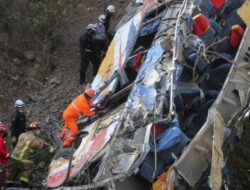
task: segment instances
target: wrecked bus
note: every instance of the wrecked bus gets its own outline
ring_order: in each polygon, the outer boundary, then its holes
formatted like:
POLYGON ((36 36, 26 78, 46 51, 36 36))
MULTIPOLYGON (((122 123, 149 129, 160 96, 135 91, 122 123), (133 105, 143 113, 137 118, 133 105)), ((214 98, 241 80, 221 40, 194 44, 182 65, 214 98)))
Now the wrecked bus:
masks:
POLYGON ((61 148, 51 162, 45 185, 50 188, 71 189, 96 189, 104 187, 108 189, 148 189, 152 188, 156 190, 172 189, 176 186, 182 187, 219 189, 226 184, 222 171, 226 163, 226 147, 236 135, 246 114, 249 110, 250 64, 250 37, 249 30, 238 14, 238 10, 245 1, 229 1, 216 9, 203 5, 205 1, 185 0, 176 1, 170 0, 161 1, 153 0, 145 0, 143 4, 132 8, 122 20, 103 60, 97 75, 91 85, 97 92, 94 101, 106 108, 105 113, 90 119, 83 118, 79 120, 80 133, 77 141, 72 148, 61 148), (233 33, 232 28, 237 28, 236 37, 237 46, 231 44, 233 33), (203 22, 197 26, 195 22, 203 22))

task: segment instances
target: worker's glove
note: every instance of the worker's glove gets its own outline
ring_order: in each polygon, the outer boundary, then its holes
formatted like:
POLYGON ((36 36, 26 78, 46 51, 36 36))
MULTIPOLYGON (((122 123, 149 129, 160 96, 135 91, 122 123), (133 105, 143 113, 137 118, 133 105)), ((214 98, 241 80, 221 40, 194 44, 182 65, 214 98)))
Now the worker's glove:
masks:
POLYGON ((16 137, 13 136, 11 139, 12 144, 16 143, 17 141, 16 137))
POLYGON ((60 138, 63 139, 65 136, 67 132, 67 129, 65 128, 63 128, 60 134, 60 138))
POLYGON ((90 107, 92 108, 96 108, 98 106, 94 103, 92 103, 90 107))
POLYGON ((50 146, 49 149, 49 153, 51 154, 55 153, 55 149, 56 150, 53 146, 50 146))

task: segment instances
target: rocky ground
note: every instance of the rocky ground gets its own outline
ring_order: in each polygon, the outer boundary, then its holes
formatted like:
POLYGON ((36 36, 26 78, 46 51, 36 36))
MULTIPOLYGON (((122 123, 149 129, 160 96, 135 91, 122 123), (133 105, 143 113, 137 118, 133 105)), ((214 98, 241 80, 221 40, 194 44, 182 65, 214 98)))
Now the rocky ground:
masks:
MULTIPOLYGON (((115 25, 124 13, 125 8, 128 4, 129 0, 81 0, 78 5, 79 11, 79 16, 72 21, 63 32, 64 37, 62 46, 56 50, 52 57, 52 68, 47 68, 35 58, 32 51, 25 52, 25 55, 19 56, 14 52, 11 57, 3 53, 0 54, 0 119, 9 125, 12 112, 14 111, 14 103, 16 99, 22 99, 26 105, 26 113, 28 124, 34 120, 39 122, 44 129, 41 135, 49 140, 51 140, 51 134, 57 135, 60 129, 58 126, 62 120, 61 117, 63 111, 72 100, 75 97, 82 92, 87 84, 80 86, 79 83, 79 66, 80 61, 79 46, 79 37, 85 30, 87 24, 97 22, 97 17, 101 14, 108 4, 116 5, 117 11, 115 18, 111 24, 111 29, 115 27, 115 25)), ((41 175, 33 175, 33 184, 40 185, 42 184, 41 175)), ((90 65, 87 72, 87 81, 89 84, 92 80, 91 65, 90 65)), ((43 162, 36 167, 40 174, 46 163, 43 162)), ((0 34, 0 49, 4 39, 4 34, 0 34)))
MULTIPOLYGON (((101 0, 103 1, 89 0, 85 1, 81 0, 79 4, 80 15, 72 21, 70 25, 63 31, 64 39, 63 44, 52 56, 52 68, 44 68, 42 63, 39 63, 33 55, 32 51, 24 53, 24 57, 18 58, 14 56, 8 57, 4 54, 0 53, 0 85, 1 89, 0 98, 0 111, 1 115, 0 118, 7 123, 13 110, 14 101, 18 98, 25 100, 28 119, 30 121, 35 119, 41 122, 48 121, 57 113, 60 113, 77 94, 82 91, 84 86, 79 86, 79 65, 80 61, 79 48, 79 37, 85 30, 86 25, 89 23, 95 23, 98 17, 108 4, 114 4, 117 8, 117 12, 116 17, 112 25, 113 28, 124 12, 124 9, 127 5, 128 0, 101 0)), ((89 73, 87 81, 92 82, 91 73, 91 64, 87 72, 89 73)))
MULTIPOLYGON (((113 28, 124 12, 125 8, 128 4, 129 0, 81 0, 79 4, 80 13, 63 32, 64 34, 64 43, 52 56, 52 64, 53 68, 47 68, 37 61, 32 52, 26 52, 22 58, 14 56, 10 57, 5 54, 0 53, 0 119, 4 122, 9 123, 11 114, 14 110, 14 101, 19 98, 23 100, 26 104, 26 112, 28 123, 34 120, 39 121, 44 130, 43 134, 46 134, 46 138, 50 140, 51 136, 47 134, 58 134, 59 129, 58 127, 61 123, 61 115, 63 111, 73 98, 83 91, 86 84, 82 86, 79 85, 79 66, 80 60, 78 39, 83 32, 87 24, 96 22, 98 16, 108 4, 114 4, 117 8, 117 12, 115 20, 112 24, 113 28)), ((249 165, 250 156, 249 141, 250 129, 246 128, 242 141, 237 147, 230 162, 230 168, 232 172, 233 180, 233 189, 248 189, 250 182, 250 163, 249 165)), ((38 172, 45 171, 43 176, 39 175, 34 175, 34 179, 33 184, 40 186, 43 178, 46 174, 46 164, 44 162, 35 167, 38 172)), ((87 72, 89 73, 87 81, 91 82, 91 65, 87 72)), ((0 35, 0 42, 5 37, 0 35)))

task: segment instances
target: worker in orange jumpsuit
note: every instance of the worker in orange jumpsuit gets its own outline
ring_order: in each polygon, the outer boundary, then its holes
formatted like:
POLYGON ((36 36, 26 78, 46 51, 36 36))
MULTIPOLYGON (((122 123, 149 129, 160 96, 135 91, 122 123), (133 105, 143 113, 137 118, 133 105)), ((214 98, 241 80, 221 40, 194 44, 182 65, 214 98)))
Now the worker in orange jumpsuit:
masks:
POLYGON ((6 134, 7 136, 8 127, 2 123, 0 121, 0 188, 3 187, 5 187, 6 175, 6 171, 5 166, 7 162, 7 161, 10 156, 9 152, 7 150, 5 138, 6 134))
POLYGON ((71 146, 72 143, 75 139, 78 132, 78 128, 77 121, 80 115, 85 115, 83 116, 91 117, 95 115, 96 113, 92 111, 91 112, 91 108, 96 108, 96 106, 93 102, 89 101, 95 96, 95 92, 93 89, 89 88, 84 91, 84 93, 75 98, 72 102, 66 109, 63 114, 63 118, 65 122, 64 128, 63 129, 60 134, 61 139, 65 139, 64 138, 67 132, 67 130, 70 130, 69 137, 67 137, 64 141, 64 146, 71 146))

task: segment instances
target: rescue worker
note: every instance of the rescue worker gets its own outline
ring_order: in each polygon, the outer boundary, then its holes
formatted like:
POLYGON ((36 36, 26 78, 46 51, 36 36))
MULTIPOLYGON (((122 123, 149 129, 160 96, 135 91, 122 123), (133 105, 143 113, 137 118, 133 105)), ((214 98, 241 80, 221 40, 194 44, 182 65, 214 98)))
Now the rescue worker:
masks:
POLYGON ((92 24, 90 24, 86 27, 86 31, 80 38, 80 52, 81 56, 80 69, 80 85, 84 83, 85 81, 85 74, 90 61, 92 61, 91 62, 93 66, 93 75, 95 75, 97 73, 99 65, 98 55, 96 55, 96 49, 93 47, 95 46, 94 41, 94 36, 96 32, 96 25, 92 24))
POLYGON ((24 102, 21 100, 19 99, 15 101, 15 106, 16 110, 15 111, 12 115, 11 122, 11 139, 13 147, 14 148, 20 135, 21 134, 25 132, 26 132, 26 117, 24 111, 24 102))
POLYGON ((99 47, 97 51, 97 55, 100 55, 101 51, 102 51, 106 52, 107 46, 107 32, 105 27, 106 17, 105 15, 100 15, 98 18, 98 23, 96 25, 96 33, 94 37, 94 38, 96 42, 96 44, 97 44, 99 45, 95 47, 99 47))
POLYGON ((76 135, 78 134, 78 130, 77 121, 80 115, 85 115, 83 116, 91 117, 95 115, 96 113, 92 111, 91 112, 91 108, 96 108, 96 105, 90 101, 95 95, 95 91, 93 89, 89 88, 84 91, 84 93, 75 98, 72 102, 66 109, 63 114, 63 118, 65 122, 64 128, 63 129, 60 134, 61 139, 65 139, 64 138, 68 130, 70 130, 69 137, 67 137, 63 144, 65 146, 70 146, 75 139, 76 139, 76 135))
POLYGON ((8 127, 2 123, 0 121, 0 187, 5 187, 6 173, 6 167, 5 169, 7 161, 10 156, 10 155, 7 150, 5 138, 6 134, 7 136, 8 127))
POLYGON ((38 122, 34 121, 28 127, 28 132, 24 133, 21 134, 19 138, 16 146, 13 151, 11 155, 12 160, 8 163, 7 178, 7 185, 9 186, 13 186, 14 182, 20 182, 21 186, 28 187, 29 185, 29 181, 33 171, 34 164, 32 158, 36 152, 42 149, 48 149, 49 154, 50 153, 54 153, 55 149, 42 139, 37 136, 40 134, 40 126, 38 122))
POLYGON ((106 10, 104 12, 106 18, 105 21, 104 25, 107 33, 108 33, 110 25, 111 19, 115 13, 116 11, 115 7, 114 5, 110 5, 108 6, 107 6, 106 10))
POLYGON ((231 30, 226 32, 225 35, 229 37, 225 39, 225 40, 219 43, 216 47, 216 51, 220 53, 227 53, 232 54, 236 53, 237 50, 239 46, 244 34, 244 30, 240 25, 236 24, 231 27, 231 30))

